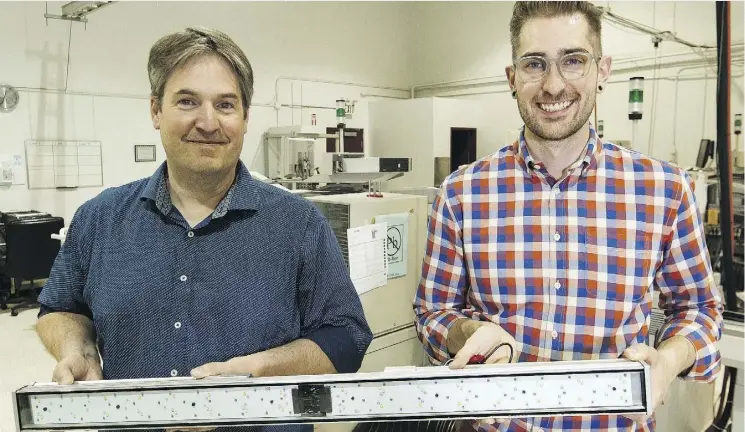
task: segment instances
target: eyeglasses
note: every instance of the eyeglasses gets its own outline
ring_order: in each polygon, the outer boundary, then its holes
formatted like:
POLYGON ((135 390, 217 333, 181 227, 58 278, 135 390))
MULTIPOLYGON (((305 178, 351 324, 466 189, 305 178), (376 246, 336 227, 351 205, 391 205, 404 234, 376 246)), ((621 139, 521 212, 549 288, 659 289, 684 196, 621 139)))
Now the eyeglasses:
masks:
POLYGON ((594 58, 588 53, 578 52, 564 55, 557 61, 538 56, 529 56, 518 59, 515 65, 516 72, 520 79, 525 82, 534 82, 542 80, 549 70, 551 63, 556 63, 560 74, 565 80, 575 80, 583 78, 587 75, 594 61, 598 61, 601 58, 594 58))

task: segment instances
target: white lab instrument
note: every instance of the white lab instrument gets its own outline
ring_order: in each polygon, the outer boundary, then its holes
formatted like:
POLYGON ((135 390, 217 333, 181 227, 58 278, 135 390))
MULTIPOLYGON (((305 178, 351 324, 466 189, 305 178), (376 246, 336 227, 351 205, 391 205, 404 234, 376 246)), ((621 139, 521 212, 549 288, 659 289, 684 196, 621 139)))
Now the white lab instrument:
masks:
POLYGON ((287 180, 294 181, 304 180, 317 172, 316 167, 320 166, 320 156, 325 152, 325 140, 327 136, 325 127, 303 125, 299 126, 277 127, 269 128, 264 137, 265 148, 264 153, 265 171, 267 178, 283 181, 287 180))
POLYGON ((380 189, 383 184, 410 171, 412 163, 411 158, 390 158, 368 157, 362 152, 349 152, 345 150, 344 137, 353 135, 359 132, 345 130, 344 120, 350 115, 349 108, 354 106, 354 102, 340 99, 337 103, 337 133, 327 133, 325 127, 314 125, 309 126, 305 125, 270 128, 264 136, 265 149, 264 153, 265 171, 267 176, 292 190, 311 185, 344 184, 368 185, 371 189, 376 186, 380 189), (326 139, 335 139, 334 151, 326 152, 326 139))
POLYGON ((404 276, 388 279, 384 286, 365 291, 360 297, 365 315, 374 337, 362 367, 362 371, 380 371, 389 366, 410 365, 419 366, 427 364, 426 355, 414 329, 415 316, 412 304, 420 278, 426 240, 428 207, 426 196, 386 193, 381 197, 371 197, 365 193, 311 196, 305 197, 317 206, 328 220, 342 250, 346 263, 350 265, 349 252, 348 230, 379 222, 376 218, 381 216, 409 214, 405 242, 409 246, 405 257, 406 269, 404 276), (370 352, 375 352, 375 356, 370 356, 370 352))

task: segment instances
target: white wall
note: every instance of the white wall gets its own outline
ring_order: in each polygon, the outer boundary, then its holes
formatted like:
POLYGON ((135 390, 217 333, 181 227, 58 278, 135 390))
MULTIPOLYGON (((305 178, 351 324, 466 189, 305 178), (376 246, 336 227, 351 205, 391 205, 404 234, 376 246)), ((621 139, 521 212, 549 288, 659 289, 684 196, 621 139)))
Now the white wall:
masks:
POLYGON ((475 128, 477 132, 477 158, 484 157, 497 151, 506 145, 505 137, 510 131, 505 125, 519 120, 519 114, 516 109, 506 115, 512 117, 509 122, 505 121, 494 122, 494 112, 499 108, 489 99, 477 99, 435 98, 434 109, 434 140, 435 156, 450 157, 450 150, 451 128, 475 128))
MULTIPOLYGON (((118 2, 91 15, 87 26, 52 19, 45 24, 43 2, 0 2, 6 37, 0 45, 0 81, 22 89, 19 107, 11 114, 0 114, 0 154, 22 154, 26 139, 100 140, 103 145, 104 186, 115 186, 149 175, 165 157, 148 115, 146 63, 149 48, 160 35, 192 25, 208 25, 228 32, 246 52, 256 72, 255 94, 242 158, 250 168, 263 171, 262 133, 270 126, 309 123, 311 114, 316 112, 319 125, 336 125, 333 109, 274 109, 274 102, 332 108, 337 97, 360 100, 348 126, 365 128, 367 152, 374 152, 379 140, 371 136, 367 103, 380 97, 409 97, 408 87, 432 82, 494 76, 487 84, 435 92, 416 92, 421 96, 451 96, 488 91, 492 93, 458 98, 481 101, 479 106, 438 103, 433 123, 443 127, 443 118, 465 127, 478 123, 478 156, 499 150, 523 123, 502 79, 510 54, 508 27, 512 2, 118 2), (157 143, 158 163, 133 163, 133 144, 157 143), (343 85, 283 79, 274 85, 278 76, 365 84, 343 85), (67 74, 68 37, 71 41, 67 74)), ((675 145, 679 164, 692 165, 701 135, 715 139, 715 80, 697 80, 680 82, 677 109, 673 107, 674 81, 657 81, 658 101, 654 116, 655 134, 652 156, 671 160, 675 145)), ((676 32, 682 37, 698 43, 715 44, 714 2, 609 2, 613 11, 638 21, 676 32)), ((32 190, 22 185, 0 188, 0 209, 34 208, 70 218, 80 204, 100 192, 101 188, 82 188, 70 191, 32 190)), ((612 83, 598 101, 598 117, 604 120, 607 139, 630 139, 631 129, 627 114, 628 74, 615 73, 612 83)), ((616 58, 615 70, 629 67, 618 59, 654 54, 649 38, 604 25, 604 52, 616 58)), ((652 82, 647 80, 644 119, 640 122, 637 147, 646 152, 652 115, 652 82)), ((732 2, 732 41, 743 41, 743 2, 732 2)), ((742 79, 734 84, 732 114, 743 111, 742 79)), ((686 51, 684 47, 664 41, 658 54, 686 51)), ((659 76, 670 77, 679 69, 664 67, 659 76)), ((57 13, 62 2, 49 2, 49 12, 57 13)), ((413 164, 433 165, 419 154, 413 164)), ((652 78, 651 69, 636 73, 652 78)))
MULTIPOLYGON (((311 114, 316 112, 319 125, 336 126, 334 111, 329 109, 274 109, 275 78, 290 77, 404 88, 410 83, 409 32, 409 8, 406 4, 391 2, 380 3, 228 2, 120 2, 91 14, 87 25, 56 20, 44 21, 45 2, 0 2, 0 11, 6 36, 0 44, 0 82, 21 88, 20 103, 15 112, 0 115, 0 154, 23 154, 25 139, 100 140, 103 147, 104 186, 116 186, 150 175, 164 157, 158 133, 153 130, 148 111, 149 86, 146 71, 148 49, 159 36, 193 25, 211 26, 226 32, 243 48, 252 64, 255 75, 255 93, 242 158, 248 166, 263 172, 262 134, 270 126, 309 123, 311 114), (138 143, 158 144, 157 163, 134 163, 133 145, 138 143), (64 90, 67 79, 67 95, 52 91, 22 90, 42 88, 64 90), (66 77, 68 38, 70 36, 69 76, 66 77)), ((407 96, 408 92, 356 86, 281 80, 278 85, 278 102, 332 107, 339 97, 359 100, 348 127, 367 127, 366 103, 374 99, 363 95, 407 96)), ((33 208, 63 216, 68 222, 80 204, 100 192, 103 188, 80 188, 72 191, 28 190, 24 184, 0 188, 0 209, 33 208)), ((61 2, 49 2, 49 13, 58 13, 61 2)))
POLYGON ((390 101, 375 101, 369 105, 369 121, 370 125, 369 138, 373 145, 369 156, 413 158, 411 170, 402 177, 391 181, 389 185, 390 190, 409 187, 428 186, 434 182, 434 140, 433 133, 434 129, 433 102, 431 98, 390 101))
MULTIPOLYGON (((487 79, 471 81, 469 87, 459 84, 431 91, 417 91, 417 96, 459 96, 477 94, 466 98, 486 101, 492 105, 492 125, 493 129, 513 130, 523 125, 504 79, 504 67, 510 63, 509 22, 513 5, 509 2, 429 2, 415 4, 416 14, 421 20, 413 38, 413 75, 415 85, 486 77, 487 79)), ((639 123, 635 148, 647 153, 652 115, 652 88, 657 91, 657 105, 654 111, 654 135, 651 156, 672 161, 674 148, 677 147, 677 162, 683 166, 693 165, 701 137, 716 139, 716 81, 713 71, 707 84, 703 79, 679 82, 676 120, 673 125, 675 81, 652 81, 653 69, 636 72, 611 74, 611 83, 598 100, 598 119, 604 120, 606 138, 631 140, 631 123, 628 119, 628 79, 632 76, 646 76, 644 117, 639 123)), ((595 2, 603 6, 610 6, 615 13, 659 29, 675 31, 680 37, 699 44, 716 45, 715 2, 595 2)), ((617 60, 631 57, 654 56, 655 52, 649 36, 630 33, 603 22, 603 52, 617 60)), ((732 2, 731 12, 732 42, 743 42, 743 2, 732 2)), ((732 81, 732 115, 743 112, 743 81, 741 76, 732 81)), ((669 67, 670 59, 658 59, 661 68, 657 76, 672 79, 681 67, 669 67)), ((662 42, 657 55, 691 51, 684 46, 670 42, 662 42)), ((702 77, 706 69, 682 72, 681 77, 702 77)), ((628 62, 616 61, 613 69, 617 71, 633 65, 628 62)), ((733 73, 742 73, 742 67, 733 67, 733 73)))
MULTIPOLYGON (((497 151, 505 145, 505 135, 508 131, 492 121, 492 114, 495 108, 490 101, 480 100, 465 100, 450 98, 415 98, 415 99, 391 101, 377 101, 369 105, 370 138, 374 145, 370 155, 382 157, 409 157, 413 159, 412 170, 401 178, 391 181, 390 189, 413 187, 436 186, 434 157, 450 157, 451 128, 475 128, 477 132, 477 159, 497 151)), ((515 110, 514 116, 520 117, 515 110)))

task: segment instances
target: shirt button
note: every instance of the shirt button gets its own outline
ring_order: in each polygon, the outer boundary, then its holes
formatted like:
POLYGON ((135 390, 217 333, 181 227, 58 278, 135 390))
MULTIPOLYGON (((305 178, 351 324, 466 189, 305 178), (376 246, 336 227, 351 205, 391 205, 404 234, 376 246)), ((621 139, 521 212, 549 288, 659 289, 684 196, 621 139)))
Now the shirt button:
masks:
POLYGON ((554 288, 558 290, 559 289, 561 288, 561 283, 558 281, 556 281, 554 285, 554 288))
POLYGON ((560 233, 556 232, 554 236, 555 241, 559 241, 561 238, 561 237, 560 233))
POLYGON ((178 375, 178 371, 174 369, 170 373, 172 377, 176 377, 178 375))
POLYGON ((185 275, 181 275, 180 278, 181 281, 183 282, 187 281, 187 276, 185 275))
POLYGON ((559 195, 560 191, 558 188, 554 188, 552 191, 552 194, 555 196, 559 195))
POLYGON ((555 330, 553 330, 551 334, 552 334, 553 339, 556 339, 558 336, 558 332, 555 330))
POLYGON ((194 237, 194 232, 192 231, 188 231, 187 236, 190 238, 194 237))
POLYGON ((176 329, 180 329, 181 328, 181 324, 180 322, 176 322, 174 325, 174 326, 176 329))

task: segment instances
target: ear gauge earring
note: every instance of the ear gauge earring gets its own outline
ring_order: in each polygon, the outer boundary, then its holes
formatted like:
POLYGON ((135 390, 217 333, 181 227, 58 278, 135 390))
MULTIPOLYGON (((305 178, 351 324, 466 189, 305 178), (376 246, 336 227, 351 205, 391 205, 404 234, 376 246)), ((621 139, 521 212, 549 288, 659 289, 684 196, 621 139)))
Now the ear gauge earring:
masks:
POLYGON ((517 92, 513 90, 512 93, 512 97, 513 99, 517 99, 517 92))

